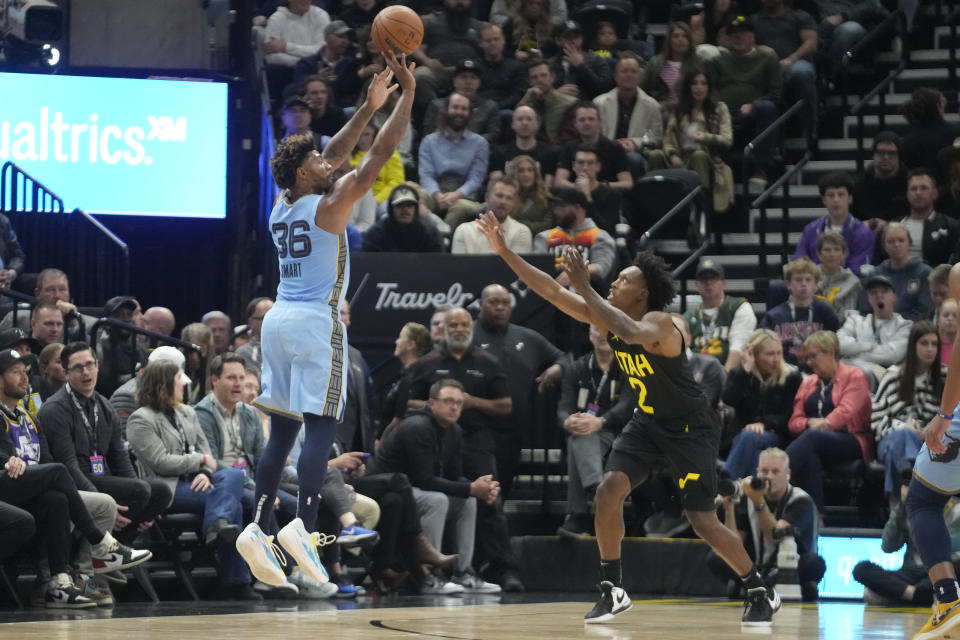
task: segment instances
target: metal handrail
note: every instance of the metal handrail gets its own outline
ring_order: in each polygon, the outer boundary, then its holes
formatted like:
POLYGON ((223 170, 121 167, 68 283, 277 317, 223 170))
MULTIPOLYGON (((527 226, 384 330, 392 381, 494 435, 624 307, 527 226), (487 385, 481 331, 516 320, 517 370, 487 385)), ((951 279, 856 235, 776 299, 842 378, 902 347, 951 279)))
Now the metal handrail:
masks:
POLYGON ((849 114, 857 117, 857 133, 856 137, 857 147, 856 161, 858 173, 863 171, 865 163, 864 156, 864 120, 865 116, 863 112, 866 107, 874 98, 878 98, 878 122, 881 131, 886 127, 886 89, 896 80, 906 67, 905 62, 901 61, 899 65, 893 70, 858 102, 851 108, 849 114))
POLYGON ((699 247, 695 250, 678 266, 672 272, 672 277, 679 281, 680 313, 686 312, 687 292, 686 279, 681 275, 694 264, 710 247, 711 243, 708 236, 699 247))
POLYGON ((789 184, 791 179, 801 171, 814 155, 808 149, 801 158, 786 172, 753 200, 749 205, 749 209, 759 208, 760 214, 760 244, 759 265, 762 277, 766 277, 768 268, 767 259, 767 242, 766 238, 767 212, 766 202, 770 199, 775 191, 783 188, 782 201, 781 247, 781 264, 786 263, 788 240, 789 206, 789 184))
POLYGON ((103 233, 107 238, 121 249, 125 256, 129 259, 129 249, 127 244, 106 227, 99 221, 90 215, 83 211, 75 208, 72 213, 83 216, 88 222, 103 233))
POLYGON ((750 156, 760 142, 771 136, 783 126, 783 124, 803 109, 805 102, 803 99, 795 103, 772 123, 753 139, 745 145, 743 152, 742 165, 742 190, 745 197, 749 197, 749 181, 750 177, 749 164, 750 156))
POLYGON ((22 211, 34 213, 64 213, 64 207, 62 199, 47 188, 38 180, 11 161, 7 161, 0 168, 0 210, 17 211, 22 211), (17 179, 22 176, 24 185, 28 179, 32 184, 31 197, 31 209, 19 208, 26 205, 25 201, 21 206, 18 199, 17 179), (54 207, 37 207, 40 201, 49 202, 54 207), (12 182, 8 192, 8 180, 12 182), (8 197, 10 202, 8 207, 7 202, 8 197))
MULTIPOLYGON (((906 21, 906 15, 902 10, 898 9, 889 14, 886 19, 874 27, 849 50, 841 56, 841 104, 843 112, 847 111, 849 98, 849 67, 853 59, 869 47, 882 34, 888 31, 893 22, 899 22, 903 28, 902 32, 906 35, 905 25, 906 21)), ((908 38, 903 38, 901 53, 901 64, 905 65, 910 56, 910 52, 908 38)))
MULTIPOLYGON (((685 208, 697 197, 705 191, 702 185, 698 185, 679 201, 665 214, 640 236, 641 247, 675 215, 685 208)), ((656 175, 655 179, 660 177, 656 175)))

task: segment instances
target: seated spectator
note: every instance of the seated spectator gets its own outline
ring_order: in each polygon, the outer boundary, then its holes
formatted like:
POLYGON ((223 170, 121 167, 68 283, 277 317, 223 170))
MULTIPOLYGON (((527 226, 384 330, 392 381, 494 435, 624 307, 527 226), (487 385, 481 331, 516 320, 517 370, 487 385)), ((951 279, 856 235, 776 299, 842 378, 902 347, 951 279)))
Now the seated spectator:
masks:
POLYGON ((25 254, 7 217, 0 214, 0 288, 10 288, 23 271, 25 254))
POLYGON ((293 73, 293 82, 295 87, 300 87, 305 78, 319 75, 327 80, 334 96, 336 105, 342 108, 352 106, 357 99, 361 86, 358 70, 357 48, 352 39, 353 29, 341 19, 330 21, 323 29, 323 45, 316 53, 303 57, 296 63, 293 73))
POLYGON ((934 308, 932 319, 937 322, 941 306, 949 297, 949 276, 951 264, 942 264, 933 267, 927 279, 931 298, 934 308))
POLYGON ((907 184, 907 170, 901 161, 901 137, 890 131, 881 131, 873 137, 872 162, 856 177, 851 210, 855 216, 866 223, 873 232, 879 233, 887 221, 899 219, 909 211, 906 200, 907 184))
MULTIPOLYGON (((393 356, 398 359, 402 367, 401 373, 388 387, 380 404, 380 418, 381 430, 378 437, 390 429, 395 422, 400 420, 394 417, 405 414, 407 408, 398 406, 400 385, 404 374, 414 362, 431 351, 434 345, 428 328, 420 324, 411 322, 403 326, 396 341, 393 356)), ((440 320, 438 325, 443 326, 442 313, 438 312, 440 320)))
POLYGON ((802 236, 793 258, 807 257, 818 263, 817 241, 821 233, 828 229, 840 232, 846 241, 848 250, 843 266, 849 268, 855 275, 859 275, 862 267, 871 262, 874 250, 875 238, 865 223, 853 217, 850 213, 854 185, 852 177, 845 172, 832 172, 825 175, 819 180, 818 187, 827 215, 807 224, 804 228, 802 236))
POLYGON ((514 214, 514 219, 528 227, 534 236, 541 232, 554 226, 555 222, 553 218, 548 188, 540 171, 540 164, 530 156, 524 155, 519 155, 507 163, 505 176, 515 181, 518 186, 518 206, 514 214))
MULTIPOLYGON (((429 327, 431 339, 436 347, 438 345, 445 340, 445 320, 446 312, 450 309, 447 307, 437 308, 437 310, 432 314, 429 327)), ((403 414, 398 414, 401 418, 403 414)))
POLYGON ((414 113, 423 114, 430 102, 449 87, 456 65, 461 61, 467 59, 477 60, 481 52, 478 45, 479 35, 484 24, 472 17, 473 11, 472 0, 443 0, 442 8, 425 21, 421 47, 410 56, 418 64, 414 73, 416 81, 416 96, 414 104, 414 113))
POLYGON ((638 86, 643 70, 640 60, 632 56, 625 56, 618 61, 614 69, 615 88, 596 97, 593 101, 598 107, 603 136, 620 144, 626 152, 632 176, 640 177, 647 167, 647 157, 663 142, 663 122, 657 101, 638 86))
POLYGON ((941 170, 945 172, 947 180, 939 190, 939 199, 937 203, 937 209, 954 219, 960 217, 960 138, 956 138, 951 145, 942 148, 938 153, 938 159, 941 170))
MULTIPOLYGON (((521 0, 493 0, 490 11, 490 20, 493 24, 500 25, 504 24, 520 15, 527 5, 521 0)), ((559 23, 566 20, 568 12, 566 3, 562 0, 543 0, 542 5, 547 8, 549 15, 549 20, 555 23, 559 23)))
POLYGON ((909 255, 931 265, 953 263, 960 254, 958 247, 960 243, 960 222, 934 209, 934 205, 938 196, 937 184, 932 174, 923 168, 911 170, 908 175, 907 196, 909 207, 909 215, 900 219, 900 223, 908 229, 911 240, 909 255))
POLYGON ((729 451, 722 469, 734 479, 746 477, 757 465, 761 451, 773 447, 785 447, 791 438, 788 428, 788 421, 792 412, 793 402, 802 380, 800 372, 785 363, 780 338, 768 329, 757 329, 749 338, 742 351, 742 357, 738 365, 728 373, 722 394, 722 402, 733 410, 733 416, 721 441, 721 452, 729 443, 729 451))
POLYGON ((170 503, 171 493, 163 483, 138 478, 127 450, 118 416, 106 398, 95 390, 98 376, 98 362, 90 345, 75 341, 62 349, 61 363, 66 372, 67 383, 43 404, 38 414, 38 420, 43 427, 53 460, 65 466, 77 488, 89 492, 103 492, 114 498, 128 522, 118 534, 122 540, 129 542, 137 536, 139 526, 146 530, 170 503))
POLYGON ((603 168, 596 148, 592 145, 585 144, 577 146, 571 167, 574 187, 582 192, 588 201, 590 217, 605 231, 612 236, 616 236, 616 227, 622 220, 621 212, 623 199, 619 190, 612 187, 607 183, 601 182, 599 178, 603 168))
POLYGON ((552 185, 556 168, 559 149, 554 146, 538 140, 537 135, 540 129, 540 121, 537 113, 531 106, 518 106, 513 112, 511 123, 511 128, 515 135, 513 141, 496 146, 492 149, 490 164, 491 177, 497 177, 506 170, 506 165, 522 155, 529 157, 537 163, 539 172, 548 189, 552 185))
MULTIPOLYGON (((403 162, 398 151, 394 150, 377 177, 372 188, 372 194, 377 203, 385 202, 392 189, 405 181, 405 172, 403 162)), ((380 129, 372 123, 368 123, 358 139, 357 144, 349 160, 350 168, 356 168, 369 150, 380 129)), ((365 232, 370 226, 359 226, 355 225, 361 232, 365 232)))
POLYGON ((911 327, 904 361, 887 369, 883 375, 872 401, 871 425, 877 445, 877 458, 885 467, 884 491, 894 507, 899 497, 899 480, 905 472, 911 471, 923 440, 923 428, 937 413, 946 374, 946 366, 939 361, 941 340, 935 325, 929 321, 919 321, 911 327))
MULTIPOLYGON (((126 424, 129 417, 138 407, 135 397, 139 375, 142 371, 142 367, 137 375, 122 385, 111 395, 109 400, 119 420, 121 434, 126 441, 126 424)), ((144 365, 155 362, 170 362, 177 365, 180 369, 184 370, 186 358, 181 350, 171 346, 164 345, 156 348, 150 353, 147 361, 144 365)))
POLYGON ((820 51, 827 59, 833 72, 837 73, 842 63, 842 57, 866 36, 867 30, 883 21, 889 13, 878 0, 816 0, 815 5, 819 12, 821 20, 818 26, 818 34, 820 51))
MULTIPOLYGON (((97 388, 100 393, 108 396, 121 385, 134 376, 138 366, 147 361, 147 350, 138 342, 136 334, 124 328, 112 326, 104 326, 99 331, 95 342, 96 358, 99 364, 99 373, 97 377, 97 388)), ((142 321, 142 314, 139 302, 134 298, 126 296, 116 296, 108 300, 104 307, 104 312, 107 317, 125 323, 139 326, 142 321)))
POLYGON ((756 42, 773 50, 779 60, 788 99, 805 100, 806 126, 807 139, 816 138, 818 134, 819 106, 816 69, 814 59, 818 49, 818 35, 816 23, 807 12, 795 8, 786 0, 763 0, 762 9, 752 17, 756 32, 756 42))
MULTIPOLYGON (((554 87, 554 75, 547 61, 540 59, 534 59, 527 66, 527 76, 529 87, 520 100, 517 106, 528 106, 536 110, 545 138, 554 145, 561 141, 561 127, 568 111, 578 101, 575 97, 558 91, 554 87)), ((524 0, 528 2, 536 2, 542 0, 524 0)))
POLYGON ((185 376, 175 364, 163 362, 149 364, 141 374, 136 397, 140 407, 128 419, 128 437, 145 477, 162 481, 174 495, 166 510, 171 513, 194 513, 203 516, 204 542, 215 550, 219 582, 230 597, 240 600, 262 600, 261 596, 252 589, 249 569, 237 551, 234 544, 243 525, 241 503, 244 485, 244 473, 238 468, 219 468, 193 409, 183 404, 185 376))
POLYGON ((782 340, 784 358, 789 364, 800 365, 802 346, 806 339, 817 332, 824 330, 835 332, 840 329, 840 321, 830 305, 815 298, 815 292, 820 273, 818 266, 804 256, 789 263, 783 267, 784 279, 790 293, 788 301, 780 304, 768 310, 759 323, 759 327, 773 330, 782 340))
POLYGON ((656 100, 664 111, 672 111, 677 105, 680 98, 680 80, 698 64, 690 26, 682 22, 675 22, 668 25, 661 52, 654 56, 648 61, 643 78, 643 90, 656 100))
POLYGON ((617 47, 620 44, 615 25, 611 22, 602 20, 596 23, 589 46, 589 52, 594 54, 606 60, 611 67, 614 67, 619 57, 619 49, 624 47, 617 47))
MULTIPOLYGON (((8 349, 0 352, 0 403, 5 435, 0 435, 0 460, 5 472, 0 477, 0 499, 8 505, 26 510, 39 524, 35 530, 44 545, 51 578, 44 587, 44 601, 48 608, 90 608, 106 601, 107 597, 86 578, 75 583, 70 565, 75 533, 82 535, 84 550, 78 550, 76 560, 81 565, 91 564, 88 568, 80 567, 82 576, 118 571, 138 565, 153 557, 150 551, 132 549, 120 543, 104 528, 102 520, 93 518, 65 467, 52 461, 45 438, 31 415, 19 409, 18 402, 27 387, 27 372, 23 357, 18 351, 8 349), (81 560, 80 555, 86 555, 89 560, 81 560)), ((94 499, 92 493, 90 502, 112 505, 110 525, 116 520, 116 504, 94 499)))
POLYGON ((855 313, 862 291, 860 280, 849 268, 843 266, 849 253, 845 239, 841 233, 831 229, 826 229, 817 237, 817 257, 819 262, 820 274, 817 291, 819 296, 832 306, 839 318, 844 319, 849 312, 855 313))
MULTIPOLYGON (((492 146, 500 140, 501 121, 499 104, 479 93, 481 85, 480 67, 475 60, 467 59, 458 63, 452 79, 453 92, 467 97, 470 102, 470 116, 467 123, 467 129, 480 135, 492 146)), ((440 123, 439 114, 447 109, 449 99, 437 98, 432 101, 427 108, 423 121, 422 135, 426 136, 435 131, 440 123)))
MULTIPOLYGON (((776 57, 755 47, 756 38, 752 21, 743 15, 732 15, 726 25, 729 49, 711 60, 709 71, 717 101, 725 103, 731 115, 735 144, 739 146, 753 139, 775 121, 778 115, 777 104, 781 98, 782 83, 781 72, 776 57)), ((755 147, 752 157, 754 167, 752 179, 759 185, 765 188, 767 171, 774 166, 775 143, 771 136, 755 147)))
POLYGON ((740 361, 742 348, 756 327, 757 319, 752 307, 745 298, 732 298, 725 294, 726 282, 722 265, 714 260, 707 258, 700 260, 695 274, 697 291, 702 301, 695 307, 688 309, 684 316, 685 323, 689 329, 692 340, 689 345, 695 352, 715 357, 727 371, 733 370, 740 361))
POLYGON ((797 486, 808 492, 821 512, 824 505, 822 467, 861 459, 866 463, 874 458, 874 441, 870 426, 871 399, 865 375, 861 369, 844 364, 838 360, 839 342, 834 331, 820 331, 804 340, 802 356, 813 374, 802 382, 794 401, 793 413, 788 424, 790 432, 795 438, 786 449, 789 456, 791 473, 797 486))
POLYGON ((224 312, 217 310, 213 310, 203 315, 200 321, 210 329, 213 340, 215 354, 221 354, 229 350, 229 345, 233 327, 231 319, 224 312))
POLYGON ((393 189, 388 200, 387 216, 377 221, 364 235, 364 251, 373 252, 439 252, 443 250, 443 242, 437 229, 424 220, 423 216, 419 211, 420 203, 419 192, 406 184, 401 184, 393 189))
MULTIPOLYGON (((727 527, 735 530, 744 541, 747 551, 761 575, 767 576, 776 573, 780 539, 773 536, 775 530, 785 527, 791 527, 797 555, 797 577, 800 584, 801 596, 804 601, 818 600, 818 585, 826 570, 825 560, 818 555, 819 510, 809 494, 798 484, 791 483, 795 463, 789 453, 774 447, 761 451, 755 476, 766 481, 762 489, 753 489, 750 476, 739 481, 741 499, 735 502, 731 496, 722 497, 723 522, 727 527)), ((715 552, 709 551, 706 563, 713 573, 732 581, 734 587, 740 588, 740 579, 715 552)))
POLYGON ((249 341, 245 344, 235 349, 236 354, 243 357, 247 364, 259 371, 262 365, 262 357, 260 343, 260 337, 263 320, 267 312, 274 306, 272 298, 262 297, 251 299, 246 308, 245 318, 246 317, 249 341))
POLYGON ((35 305, 31 313, 31 333, 32 351, 37 353, 46 346, 63 340, 63 329, 64 323, 62 314, 55 304, 47 302, 42 302, 35 305))
POLYGON ((199 353, 191 349, 185 351, 185 360, 184 373, 190 378, 185 383, 185 393, 189 402, 196 403, 202 398, 211 387, 210 382, 210 372, 214 352, 212 334, 209 328, 201 323, 192 323, 184 327, 180 337, 182 341, 199 347, 199 353))
MULTIPOLYGON (((501 27, 496 24, 488 24, 481 30, 479 45, 483 55, 478 59, 480 78, 480 96, 494 101, 501 110, 511 110, 517 105, 525 90, 527 75, 525 65, 516 58, 505 56, 506 41, 501 27)), ((564 1, 557 3, 565 8, 564 1)))
POLYGON ((296 135, 311 135, 318 150, 324 147, 324 138, 318 133, 311 129, 312 111, 306 99, 298 95, 293 95, 284 102, 281 114, 281 121, 284 128, 282 134, 283 139, 296 135))
MULTIPOLYGON (((863 602, 874 605, 902 606, 903 602, 911 606, 928 607, 935 602, 933 589, 918 550, 914 542, 914 534, 909 526, 906 501, 911 475, 899 479, 896 489, 899 499, 890 512, 881 536, 881 548, 884 553, 896 553, 906 545, 902 566, 896 570, 888 570, 869 560, 863 560, 853 567, 853 578, 864 585, 863 602)), ((960 521, 954 504, 947 517, 951 541, 960 540, 960 521)))
POLYGON ((960 312, 960 303, 953 299, 949 299, 944 301, 940 308, 938 315, 937 325, 941 339, 941 362, 948 365, 953 346, 956 340, 958 331, 958 312, 960 312))
POLYGON ((324 30, 330 22, 330 15, 323 9, 314 5, 308 0, 287 0, 286 6, 280 6, 267 18, 264 49, 268 65, 293 68, 300 59, 317 53, 324 44, 324 30))
POLYGON ((690 347, 693 341, 685 319, 682 314, 674 313, 673 317, 675 325, 682 336, 687 349, 686 354, 695 381, 702 390, 707 399, 708 405, 713 412, 714 424, 716 431, 720 432, 721 424, 722 404, 720 400, 726 377, 726 371, 718 360, 712 356, 694 352, 690 347))
POLYGON ((471 482, 464 477, 461 454, 463 434, 458 422, 464 403, 464 386, 456 380, 444 379, 431 384, 427 406, 410 414, 385 435, 375 457, 370 462, 370 474, 403 473, 408 475, 419 510, 424 533, 434 548, 440 548, 447 524, 451 526, 457 554, 452 584, 436 573, 428 575, 420 592, 427 594, 446 594, 462 592, 483 593, 498 593, 501 586, 483 581, 472 568, 477 512, 477 498, 491 505, 499 494, 499 483, 489 474, 481 475, 471 482))
MULTIPOLYGON (((67 334, 66 339, 70 341, 80 340, 84 341, 88 339, 88 331, 98 319, 80 313, 71 300, 68 276, 59 269, 49 268, 41 271, 37 275, 35 288, 33 294, 37 302, 47 302, 55 304, 62 312, 67 334)), ((25 331, 29 330, 31 315, 29 306, 23 303, 18 303, 17 312, 9 312, 0 323, 0 331, 4 331, 14 326, 25 331)))
POLYGON ((564 521, 557 531, 557 535, 563 537, 577 537, 590 535, 594 518, 590 514, 589 505, 603 476, 603 464, 614 439, 630 419, 634 408, 627 394, 621 394, 624 381, 619 366, 615 364, 613 352, 603 335, 591 324, 589 334, 593 351, 577 359, 564 373, 559 402, 557 408, 558 423, 565 433, 568 471, 567 496, 567 513, 564 521))
MULTIPOLYGON (((310 128, 316 135, 321 137, 321 142, 325 138, 333 136, 346 125, 348 118, 342 109, 334 104, 331 85, 323 76, 316 75, 305 78, 302 87, 303 98, 309 106, 311 115, 310 128)), ((321 144, 316 147, 320 149, 326 145, 321 144)))
POLYGON ((907 169, 925 168, 934 172, 934 177, 939 185, 948 183, 949 177, 938 161, 938 153, 945 142, 950 142, 960 136, 960 125, 946 122, 944 117, 947 100, 938 89, 922 87, 915 90, 908 101, 903 104, 902 109, 910 127, 908 132, 903 138, 901 148, 901 160, 907 169))
POLYGON ((42 349, 38 357, 40 380, 38 391, 41 401, 45 401, 62 388, 66 381, 66 372, 61 362, 60 356, 64 345, 60 343, 51 343, 42 349))
POLYGON ((691 34, 698 57, 704 60, 711 59, 720 54, 720 48, 727 48, 726 32, 725 28, 731 17, 737 13, 735 7, 736 3, 732 0, 705 0, 703 13, 692 15, 690 21, 691 34))
MULTIPOLYGON (((438 125, 438 130, 424 137, 419 148, 419 181, 424 190, 434 198, 437 211, 448 211, 455 203, 464 198, 472 200, 477 198, 487 172, 489 156, 489 144, 483 137, 466 129, 471 112, 471 100, 462 94, 452 93, 449 98, 446 110, 438 125)), ((448 225, 455 226, 448 219, 448 225)))
POLYGON ((888 367, 900 363, 907 353, 907 343, 912 323, 894 311, 896 295, 892 281, 882 274, 872 274, 867 278, 864 286, 872 312, 867 314, 852 313, 848 315, 842 327, 837 333, 840 346, 840 356, 843 362, 863 369, 867 374, 873 388, 888 367))
POLYGON ((729 111, 723 102, 717 102, 712 94, 710 79, 705 73, 695 68, 679 80, 679 99, 669 118, 663 143, 663 149, 651 151, 648 166, 650 170, 669 168, 687 168, 696 172, 703 187, 715 193, 719 186, 732 189, 732 185, 721 185, 715 180, 716 170, 723 162, 722 155, 733 143, 732 123, 729 111))
POLYGON ((559 92, 586 100, 590 100, 612 88, 613 82, 610 67, 603 58, 583 50, 583 32, 579 23, 569 19, 555 26, 553 33, 554 42, 557 54, 548 60, 552 71, 554 86, 559 92))
POLYGON ((543 56, 545 52, 550 50, 553 46, 554 34, 554 24, 559 24, 567 18, 554 20, 551 14, 551 7, 555 4, 566 4, 553 0, 519 0, 519 7, 510 12, 508 18, 502 25, 515 58, 522 62, 530 62, 543 56))
POLYGON ((176 324, 175 317, 171 310, 165 307, 156 306, 147 309, 143 314, 143 328, 167 336, 171 336, 175 328, 176 324))
MULTIPOLYGON (((532 249, 532 236, 529 228, 513 219, 511 215, 518 208, 518 185, 510 178, 502 177, 490 181, 487 191, 487 201, 484 207, 496 217, 502 228, 507 246, 517 253, 530 253, 532 249)), ((452 240, 451 253, 477 255, 493 253, 477 222, 473 220, 459 225, 454 232, 452 240)), ((472 217, 476 217, 478 211, 474 210, 472 217)))
POLYGON ((573 163, 577 149, 584 145, 589 145, 594 148, 601 164, 599 179, 611 188, 626 192, 633 188, 634 183, 624 147, 601 134, 600 108, 592 102, 582 102, 576 106, 574 123, 578 140, 562 147, 559 155, 555 181, 556 186, 574 187, 573 163))
POLYGON ((534 253, 548 253, 554 256, 558 272, 557 280, 566 286, 569 284, 567 275, 561 268, 564 249, 569 246, 573 246, 589 260, 589 270, 592 278, 604 280, 611 274, 617 260, 615 243, 612 236, 597 226, 586 214, 589 204, 584 194, 577 189, 570 187, 555 187, 551 190, 554 216, 557 223, 556 227, 539 233, 534 239, 534 253))
MULTIPOLYGON (((930 317, 934 309, 930 293, 928 277, 931 271, 931 267, 921 260, 910 256, 911 236, 909 230, 901 223, 891 222, 886 225, 882 236, 884 249, 888 258, 879 264, 872 273, 884 274, 893 282, 897 299, 895 311, 911 321, 930 317)), ((860 310, 865 312, 868 307, 861 298, 860 310)))

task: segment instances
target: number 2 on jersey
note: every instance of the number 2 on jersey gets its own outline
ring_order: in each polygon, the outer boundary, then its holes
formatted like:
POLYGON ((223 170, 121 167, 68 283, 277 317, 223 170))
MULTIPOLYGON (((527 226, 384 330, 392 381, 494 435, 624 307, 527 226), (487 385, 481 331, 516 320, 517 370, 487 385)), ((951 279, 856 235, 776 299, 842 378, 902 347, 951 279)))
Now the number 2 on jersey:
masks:
POLYGON ((311 238, 305 233, 309 231, 309 224, 302 220, 297 220, 288 225, 284 223, 276 223, 272 225, 271 230, 275 237, 278 248, 279 259, 287 258, 288 253, 291 258, 299 259, 309 256, 312 250, 311 238), (300 235, 300 231, 305 232, 300 235))
POLYGON ((647 393, 646 387, 645 386, 641 379, 633 377, 628 377, 631 388, 638 389, 638 406, 645 414, 654 415, 654 408, 645 404, 647 393))

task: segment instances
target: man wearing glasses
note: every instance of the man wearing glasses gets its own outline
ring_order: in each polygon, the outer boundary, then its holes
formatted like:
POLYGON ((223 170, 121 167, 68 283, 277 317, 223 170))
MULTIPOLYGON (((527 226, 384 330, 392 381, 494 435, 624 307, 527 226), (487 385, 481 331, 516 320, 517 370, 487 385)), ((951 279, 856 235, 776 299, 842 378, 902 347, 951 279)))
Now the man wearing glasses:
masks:
POLYGON ((72 342, 62 349, 61 363, 66 371, 67 383, 43 404, 38 415, 39 426, 46 436, 54 459, 67 467, 79 490, 105 493, 116 499, 118 514, 115 529, 121 542, 131 542, 138 532, 151 526, 156 516, 172 502, 171 490, 162 481, 138 479, 126 450, 118 416, 106 397, 95 391, 99 372, 99 363, 91 347, 86 342, 72 342))
POLYGON ((907 170, 900 161, 901 137, 892 131, 881 131, 874 137, 872 161, 856 178, 851 211, 857 218, 865 222, 874 233, 880 233, 888 220, 898 220, 909 213, 909 209, 906 198, 907 186, 907 170))

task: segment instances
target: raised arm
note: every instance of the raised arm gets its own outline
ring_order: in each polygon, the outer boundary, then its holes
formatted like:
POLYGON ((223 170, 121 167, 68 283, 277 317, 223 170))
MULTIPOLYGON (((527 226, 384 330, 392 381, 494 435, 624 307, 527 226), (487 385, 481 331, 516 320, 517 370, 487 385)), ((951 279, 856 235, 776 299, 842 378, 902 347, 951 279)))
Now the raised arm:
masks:
POLYGON ((605 327, 625 342, 632 344, 640 344, 649 350, 670 357, 679 355, 681 349, 679 342, 667 346, 662 343, 674 335, 680 337, 670 315, 659 311, 649 312, 640 320, 634 319, 602 298, 591 286, 588 265, 579 251, 569 246, 564 253, 564 270, 568 275, 572 286, 581 296, 589 311, 591 317, 590 322, 599 327, 605 327))
MULTIPOLYGON (((493 214, 489 212, 478 217, 479 226, 494 252, 501 257, 520 279, 544 299, 568 315, 582 322, 592 322, 590 311, 582 298, 563 287, 552 277, 531 265, 511 250, 506 244, 501 226, 493 214)), ((599 330, 604 331, 606 326, 597 325, 599 330)))
MULTIPOLYGON (((371 148, 357 167, 335 183, 329 192, 318 204, 315 221, 317 226, 331 233, 339 234, 344 231, 354 203, 372 188, 379 173, 396 149, 409 123, 415 88, 413 73, 414 63, 408 66, 401 65, 394 56, 386 56, 390 74, 395 75, 403 92, 392 113, 375 139, 371 148)), ((382 92, 388 95, 395 87, 386 88, 385 84, 382 92)), ((382 74, 378 74, 375 84, 379 81, 383 85, 382 74)), ((367 97, 375 90, 372 84, 367 97)))
POLYGON ((363 131, 375 113, 385 102, 390 93, 396 90, 397 86, 389 86, 395 74, 392 68, 375 75, 368 89, 364 103, 360 106, 345 126, 340 129, 331 139, 324 148, 322 153, 324 161, 334 168, 339 168, 352 153, 363 131))

